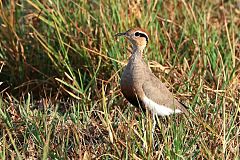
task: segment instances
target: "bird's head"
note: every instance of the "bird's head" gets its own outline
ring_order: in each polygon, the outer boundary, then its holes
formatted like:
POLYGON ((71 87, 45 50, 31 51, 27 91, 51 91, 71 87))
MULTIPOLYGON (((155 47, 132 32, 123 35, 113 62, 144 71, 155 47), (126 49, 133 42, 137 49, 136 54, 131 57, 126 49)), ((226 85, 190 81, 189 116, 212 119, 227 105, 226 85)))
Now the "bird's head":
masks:
POLYGON ((135 28, 131 29, 125 32, 116 34, 115 36, 123 36, 125 37, 132 43, 133 47, 133 48, 137 48, 143 50, 146 46, 148 43, 149 39, 147 33, 143 29, 139 28, 135 28))

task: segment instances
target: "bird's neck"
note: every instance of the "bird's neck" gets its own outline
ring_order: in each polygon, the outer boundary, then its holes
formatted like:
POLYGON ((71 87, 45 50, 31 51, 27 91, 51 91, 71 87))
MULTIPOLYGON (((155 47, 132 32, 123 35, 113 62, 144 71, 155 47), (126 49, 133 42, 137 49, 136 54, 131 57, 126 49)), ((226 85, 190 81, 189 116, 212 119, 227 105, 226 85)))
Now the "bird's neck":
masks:
POLYGON ((138 57, 142 57, 144 48, 146 47, 144 46, 133 46, 132 56, 133 55, 138 57))

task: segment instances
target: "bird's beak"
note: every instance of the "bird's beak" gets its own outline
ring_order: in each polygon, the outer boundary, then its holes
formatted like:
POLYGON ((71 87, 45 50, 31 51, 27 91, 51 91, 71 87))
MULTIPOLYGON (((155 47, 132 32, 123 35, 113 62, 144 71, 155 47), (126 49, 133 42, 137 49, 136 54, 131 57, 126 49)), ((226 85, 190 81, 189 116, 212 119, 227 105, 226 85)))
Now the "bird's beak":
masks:
POLYGON ((126 32, 122 32, 124 33, 118 33, 114 36, 116 37, 121 36, 126 36, 126 32))

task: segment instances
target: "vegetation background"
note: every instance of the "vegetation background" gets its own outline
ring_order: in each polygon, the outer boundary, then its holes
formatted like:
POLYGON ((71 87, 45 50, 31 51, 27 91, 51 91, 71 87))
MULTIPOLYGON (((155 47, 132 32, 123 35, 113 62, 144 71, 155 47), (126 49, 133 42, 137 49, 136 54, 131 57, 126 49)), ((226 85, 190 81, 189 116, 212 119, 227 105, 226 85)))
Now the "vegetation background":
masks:
POLYGON ((193 0, 153 1, 148 0, 144 1, 137 0, 133 1, 53 0, 0 0, 0 159, 232 159, 236 160, 240 158, 240 66, 240 0, 223 1, 213 0, 197 1, 193 0), (150 41, 146 51, 145 57, 154 73, 163 81, 178 98, 186 104, 193 116, 189 117, 180 115, 157 119, 157 126, 154 136, 154 144, 151 135, 151 119, 148 112, 144 113, 127 102, 120 91, 119 84, 120 76, 130 54, 130 45, 123 39, 115 40, 114 34, 125 31, 133 27, 141 27, 149 32, 150 41), (196 123, 194 116, 203 121, 196 123))

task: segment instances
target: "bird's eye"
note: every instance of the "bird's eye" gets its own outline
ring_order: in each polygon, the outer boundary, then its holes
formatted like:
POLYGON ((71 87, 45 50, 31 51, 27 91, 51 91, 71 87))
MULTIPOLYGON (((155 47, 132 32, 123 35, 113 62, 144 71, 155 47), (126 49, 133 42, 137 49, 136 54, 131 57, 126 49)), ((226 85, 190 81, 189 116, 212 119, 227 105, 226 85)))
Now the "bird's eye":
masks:
POLYGON ((140 36, 140 33, 139 32, 135 32, 135 36, 140 36))

